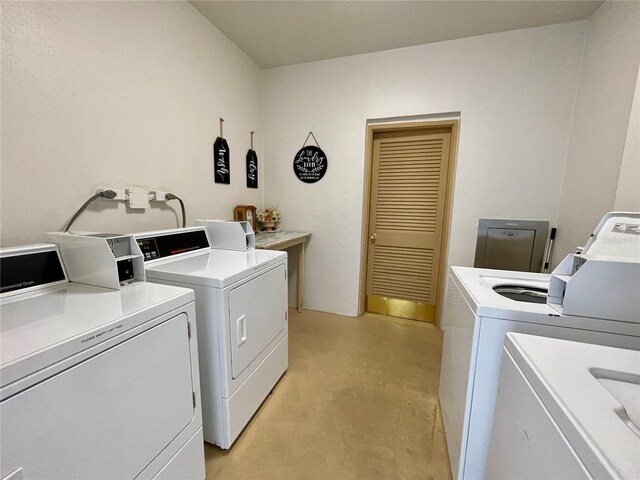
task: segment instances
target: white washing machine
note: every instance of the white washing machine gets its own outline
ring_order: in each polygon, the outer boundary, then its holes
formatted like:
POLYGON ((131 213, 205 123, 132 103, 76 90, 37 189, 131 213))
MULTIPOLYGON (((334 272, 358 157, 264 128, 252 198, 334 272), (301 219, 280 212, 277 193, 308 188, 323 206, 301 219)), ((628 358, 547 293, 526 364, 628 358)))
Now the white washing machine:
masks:
POLYGON ((56 245, 42 245, 0 249, 2 283, 0 329, 0 414, 1 418, 0 475, 3 480, 40 479, 203 479, 205 474, 193 292, 186 289, 141 282, 116 290, 69 282, 56 245))
POLYGON ((287 256, 285 252, 249 249, 245 251, 212 249, 205 226, 134 234, 145 260, 146 281, 191 288, 195 291, 198 332, 205 441, 226 449, 230 447, 288 367, 287 256))
POLYGON ((445 310, 443 351, 439 393, 453 478, 476 479, 484 478, 491 435, 491 431, 505 332, 517 332, 630 349, 640 349, 640 317, 634 322, 564 315, 545 303, 531 303, 514 300, 496 292, 493 287, 502 287, 503 294, 516 297, 536 299, 538 290, 548 289, 550 275, 459 267, 451 267, 445 310), (526 288, 518 293, 516 286, 526 288))
POLYGON ((539 478, 574 479, 640 479, 640 352, 635 351, 508 332, 505 342, 486 476, 491 479, 539 478))

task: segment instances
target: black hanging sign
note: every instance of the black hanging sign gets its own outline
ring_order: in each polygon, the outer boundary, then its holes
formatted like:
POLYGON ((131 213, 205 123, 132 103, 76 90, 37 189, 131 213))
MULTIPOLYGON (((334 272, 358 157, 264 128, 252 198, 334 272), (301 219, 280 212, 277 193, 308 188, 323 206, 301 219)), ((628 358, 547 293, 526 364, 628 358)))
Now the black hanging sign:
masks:
POLYGON ((230 150, 227 142, 223 135, 223 124, 224 120, 220 117, 220 136, 215 140, 213 148, 214 150, 214 157, 215 183, 230 184, 230 150))
POLYGON ((246 184, 247 188, 258 188, 258 158, 256 153, 253 149, 253 137, 254 131, 251 131, 251 147, 246 156, 246 184))
POLYGON ((327 170, 328 164, 327 157, 320 147, 313 133, 310 131, 302 147, 297 153, 294 158, 293 167, 294 172, 299 179, 306 183, 314 183, 323 178, 327 170), (317 146, 310 145, 305 146, 310 135, 312 136, 317 146))

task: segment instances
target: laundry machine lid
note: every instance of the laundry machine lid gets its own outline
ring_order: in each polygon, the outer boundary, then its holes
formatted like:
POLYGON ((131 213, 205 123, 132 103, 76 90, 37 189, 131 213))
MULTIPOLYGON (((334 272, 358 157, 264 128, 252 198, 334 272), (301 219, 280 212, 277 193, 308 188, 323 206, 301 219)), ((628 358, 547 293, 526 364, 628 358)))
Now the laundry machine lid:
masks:
POLYGON ((497 270, 477 268, 452 266, 451 275, 454 282, 458 286, 467 302, 476 315, 491 316, 513 320, 521 320, 534 319, 541 315, 558 314, 552 308, 545 304, 529 303, 520 302, 504 296, 495 291, 495 287, 506 286, 514 287, 519 286, 540 289, 547 289, 550 276, 546 274, 497 270))
POLYGON ((493 318, 521 322, 534 323, 598 331, 640 337, 640 323, 623 322, 598 318, 561 314, 547 304, 539 303, 525 303, 508 298, 496 292, 494 288, 500 286, 527 286, 544 289, 548 288, 550 275, 530 272, 517 272, 455 266, 451 268, 451 278, 476 316, 486 318, 493 318))
POLYGON ((147 279, 165 280, 217 288, 223 288, 233 284, 251 275, 283 261, 287 258, 286 252, 279 251, 261 250, 235 251, 229 250, 210 249, 206 251, 183 257, 177 257, 173 260, 165 261, 150 261, 145 263, 147 279))
POLYGON ((288 258, 286 252, 250 249, 245 251, 236 251, 210 248, 211 243, 205 226, 192 227, 133 234, 143 253, 147 279, 170 281, 219 288, 223 288, 288 258))
POLYGON ((69 283, 4 299, 0 305, 0 386, 3 387, 97 344, 127 331, 194 300, 193 291, 184 288, 148 283, 137 284, 121 290, 115 290, 75 283, 69 283))
POLYGON ((631 350, 508 332, 505 339, 505 347, 578 456, 594 478, 640 478, 640 439, 629 424, 624 405, 625 399, 608 382, 623 384, 621 388, 628 387, 632 397, 630 403, 637 404, 638 379, 640 375, 640 352, 631 350))

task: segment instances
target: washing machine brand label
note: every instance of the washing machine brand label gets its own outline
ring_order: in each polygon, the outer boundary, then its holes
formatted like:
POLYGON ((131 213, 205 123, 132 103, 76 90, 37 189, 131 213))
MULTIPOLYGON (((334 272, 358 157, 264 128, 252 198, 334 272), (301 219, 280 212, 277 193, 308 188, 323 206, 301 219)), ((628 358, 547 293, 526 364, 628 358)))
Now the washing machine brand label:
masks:
POLYGON ((636 235, 640 235, 640 224, 624 223, 616 223, 611 231, 618 233, 622 233, 636 235))
POLYGON ((171 249, 170 254, 173 255, 190 251, 199 249, 201 247, 197 246, 192 246, 192 247, 176 249, 177 250, 172 250, 171 249))
POLYGON ((10 291, 18 289, 25 288, 35 285, 35 281, 24 281, 12 285, 2 286, 0 290, 1 292, 10 291))
POLYGON ((0 293, 4 293, 61 281, 66 279, 56 251, 45 251, 47 252, 30 253, 0 258, 0 293))
POLYGON ((124 324, 122 324, 122 323, 104 330, 94 334, 81 340, 82 344, 94 341, 105 335, 108 335, 118 331, 118 330, 122 328, 124 324))
POLYGON ((204 230, 197 230, 195 231, 188 231, 165 235, 161 235, 153 238, 138 239, 137 242, 144 256, 144 261, 175 255, 200 249, 211 248, 204 230))

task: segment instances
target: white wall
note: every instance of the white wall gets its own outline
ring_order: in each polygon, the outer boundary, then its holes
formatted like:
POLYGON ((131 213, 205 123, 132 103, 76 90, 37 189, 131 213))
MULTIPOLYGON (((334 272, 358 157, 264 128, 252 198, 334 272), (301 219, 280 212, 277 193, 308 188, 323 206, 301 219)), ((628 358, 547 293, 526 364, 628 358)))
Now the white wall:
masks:
MULTIPOLYGON (((233 206, 240 204, 262 205, 262 186, 258 191, 245 188, 245 157, 250 141, 250 130, 256 130, 255 143, 262 169, 260 69, 187 2, 2 2, 1 157, 2 245, 43 241, 42 232, 61 229, 77 208, 100 186, 146 186, 170 191, 185 199, 189 223, 199 217, 231 218, 233 206), (225 133, 231 148, 231 186, 213 183, 212 143, 218 135, 218 117, 225 118, 225 133)), ((125 211, 124 206, 102 201, 81 216, 73 228, 104 231, 136 231, 176 226, 180 216, 178 202, 169 202, 169 208, 154 208, 143 214, 125 211)))
MULTIPOLYGON (((629 110, 637 73, 637 3, 606 3, 590 21, 503 33, 267 70, 263 72, 189 4, 181 2, 2 2, 1 155, 1 244, 8 245, 41 241, 43 232, 60 229, 79 206, 100 186, 143 186, 171 191, 186 199, 189 223, 196 217, 230 218, 234 204, 279 204, 284 215, 283 228, 313 231, 308 251, 306 306, 355 316, 357 309, 365 132, 367 120, 458 112, 461 122, 449 264, 472 265, 478 217, 492 217, 555 220, 561 203, 560 222, 581 209, 583 198, 583 154, 592 165, 598 148, 591 118, 608 119, 606 141, 618 154, 604 158, 603 197, 607 205, 635 190, 626 173, 638 170, 629 110), (315 185, 302 184, 292 173, 293 156, 311 129, 330 158, 327 176, 315 185), (225 117, 225 134, 232 149, 232 186, 213 183, 212 141, 217 137, 219 116, 225 117), (244 160, 251 130, 256 130, 255 143, 260 159, 260 190, 245 189, 244 160), (570 128, 587 26, 590 34, 582 70, 572 137, 570 128), (561 199, 564 166, 570 142, 571 148, 561 199)), ((74 227, 89 230, 134 231, 172 227, 178 223, 178 205, 148 210, 142 214, 102 201, 83 214, 74 227)), ((585 238, 582 232, 562 240, 572 246, 585 238)))
POLYGON ((577 246, 583 245, 604 214, 613 210, 621 172, 621 165, 626 142, 640 56, 640 2, 605 2, 591 17, 580 75, 569 152, 566 163, 566 167, 558 218, 558 232, 553 255, 553 265, 558 263, 577 246))
POLYGON ((640 211, 640 71, 636 80, 636 84, 623 156, 614 205, 614 210, 619 211, 640 211))
POLYGON ((283 228, 311 231, 313 235, 307 250, 305 306, 350 315, 357 315, 366 120, 370 119, 460 112, 461 126, 448 265, 473 265, 478 217, 552 220, 556 218, 569 139, 573 106, 587 22, 574 23, 517 31, 266 70, 264 74, 264 108, 265 204, 279 203, 284 215, 283 228), (328 173, 319 183, 309 185, 297 180, 292 170, 293 157, 311 129, 328 157, 328 173))

